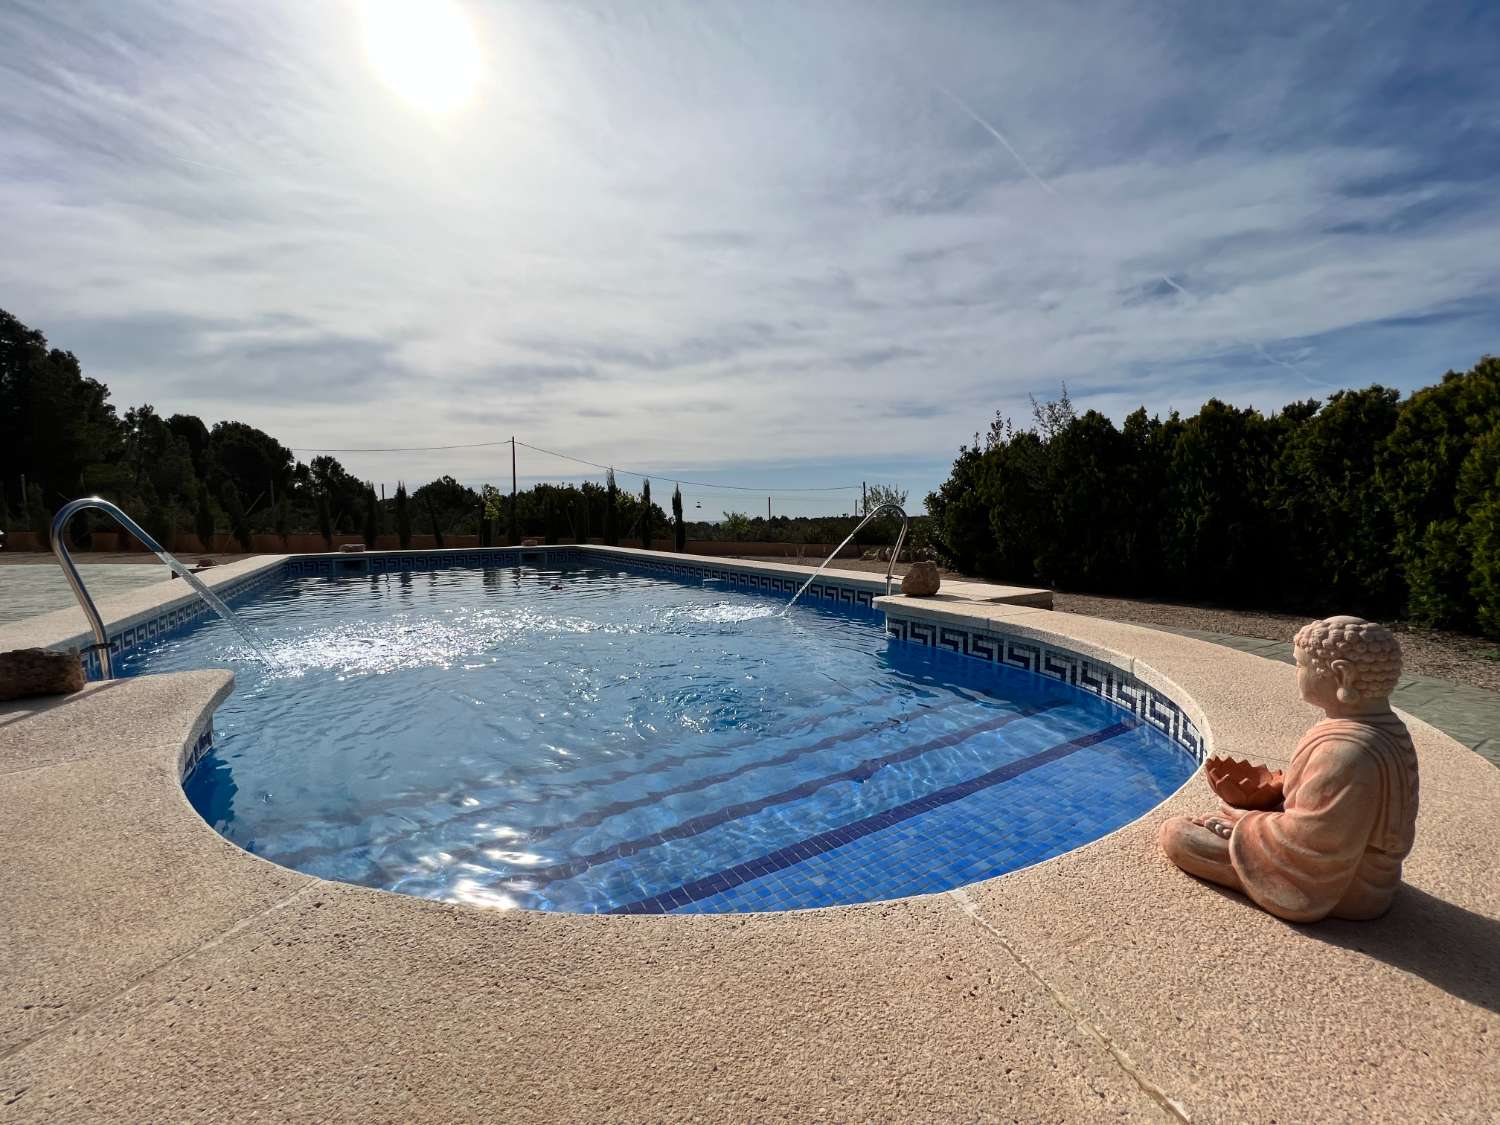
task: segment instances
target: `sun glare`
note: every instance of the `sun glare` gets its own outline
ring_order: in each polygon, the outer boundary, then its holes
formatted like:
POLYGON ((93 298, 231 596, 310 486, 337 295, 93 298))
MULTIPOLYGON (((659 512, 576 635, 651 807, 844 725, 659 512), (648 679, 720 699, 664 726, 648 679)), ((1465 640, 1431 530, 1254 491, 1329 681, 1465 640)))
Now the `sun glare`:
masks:
POLYGON ((479 79, 480 55, 473 27, 462 8, 452 0, 362 0, 362 15, 366 56, 381 80, 402 99, 425 112, 442 113, 459 109, 473 94, 479 79))

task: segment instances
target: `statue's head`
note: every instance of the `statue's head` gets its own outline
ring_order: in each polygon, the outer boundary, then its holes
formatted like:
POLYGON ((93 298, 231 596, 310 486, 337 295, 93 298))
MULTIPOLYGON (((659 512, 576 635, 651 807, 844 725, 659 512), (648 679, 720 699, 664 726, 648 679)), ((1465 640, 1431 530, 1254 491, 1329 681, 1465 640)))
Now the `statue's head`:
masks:
POLYGON ((1303 698, 1332 714, 1384 709, 1401 676, 1402 663, 1400 647, 1394 635, 1383 626, 1353 616, 1336 616, 1309 624, 1296 633, 1294 647, 1298 670, 1298 686, 1303 698))

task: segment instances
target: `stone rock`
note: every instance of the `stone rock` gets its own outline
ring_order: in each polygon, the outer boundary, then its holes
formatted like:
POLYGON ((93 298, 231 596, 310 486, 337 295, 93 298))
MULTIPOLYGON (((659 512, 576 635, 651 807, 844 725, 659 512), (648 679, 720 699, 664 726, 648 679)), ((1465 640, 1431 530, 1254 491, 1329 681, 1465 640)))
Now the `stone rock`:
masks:
POLYGON ((340 545, 338 549, 340 553, 363 553, 366 549, 365 544, 361 543, 346 543, 340 545))
POLYGON ((937 565, 932 562, 915 562, 902 579, 901 588, 903 595, 918 597, 935 595, 940 588, 941 580, 937 565))
POLYGON ((77 652, 61 652, 33 648, 0 653, 0 701, 33 696, 70 694, 81 690, 85 684, 84 672, 77 652))

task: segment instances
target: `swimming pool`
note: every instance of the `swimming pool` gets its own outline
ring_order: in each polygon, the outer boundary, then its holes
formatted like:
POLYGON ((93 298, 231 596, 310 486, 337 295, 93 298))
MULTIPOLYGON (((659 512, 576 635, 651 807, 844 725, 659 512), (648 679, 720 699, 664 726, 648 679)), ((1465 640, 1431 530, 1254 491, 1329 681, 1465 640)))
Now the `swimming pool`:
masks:
POLYGON ((287 667, 277 674, 248 659, 236 634, 216 620, 130 651, 126 674, 233 666, 238 688, 215 714, 213 748, 184 782, 190 800, 211 825, 249 851, 310 874, 426 897, 500 907, 586 912, 718 912, 826 906, 948 889, 1054 857, 1138 817, 1186 781, 1197 762, 1151 725, 1066 683, 887 638, 878 611, 809 601, 782 616, 786 595, 747 592, 717 581, 667 580, 587 558, 580 563, 288 578, 238 607, 287 667))

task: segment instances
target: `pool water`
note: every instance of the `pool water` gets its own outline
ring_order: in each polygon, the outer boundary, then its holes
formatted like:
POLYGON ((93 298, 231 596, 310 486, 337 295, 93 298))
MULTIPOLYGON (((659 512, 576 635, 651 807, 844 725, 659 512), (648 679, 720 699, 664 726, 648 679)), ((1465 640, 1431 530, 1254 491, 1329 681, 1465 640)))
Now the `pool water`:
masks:
POLYGON ((223 622, 212 620, 129 656, 126 674, 230 666, 238 687, 216 713, 214 747, 184 784, 194 806, 220 832, 249 851, 314 875, 438 899, 501 907, 586 912, 742 911, 824 906, 948 889, 1056 856, 1138 817, 1180 786, 1196 763, 1162 734, 1081 690, 1042 677, 887 639, 878 612, 800 603, 782 617, 787 598, 585 564, 564 569, 516 567, 291 579, 238 608, 286 667, 270 673, 223 622))

